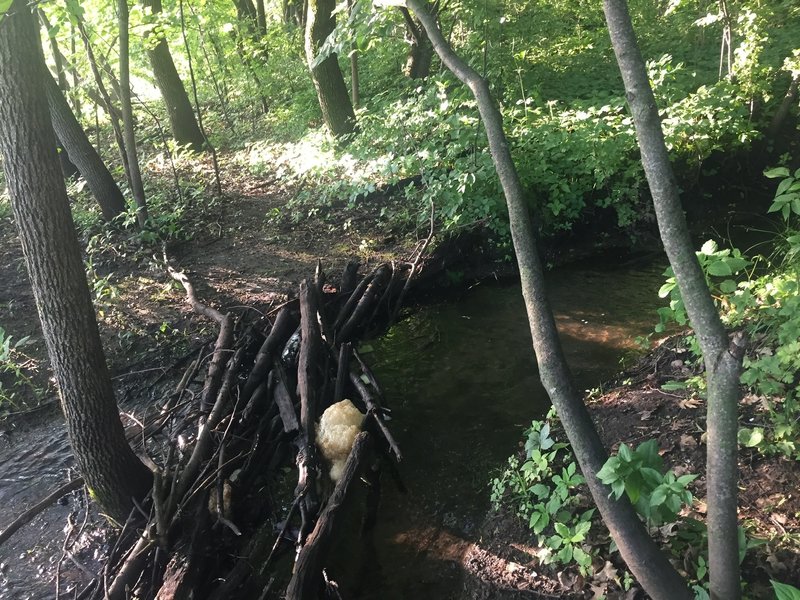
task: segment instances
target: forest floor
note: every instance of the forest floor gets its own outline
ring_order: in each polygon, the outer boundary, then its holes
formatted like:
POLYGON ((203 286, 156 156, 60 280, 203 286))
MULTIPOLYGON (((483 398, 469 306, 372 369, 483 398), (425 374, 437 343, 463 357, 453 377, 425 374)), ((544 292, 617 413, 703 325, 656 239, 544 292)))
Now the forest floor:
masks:
MULTIPOLYGON (((663 392, 661 384, 688 376, 687 353, 676 336, 651 351, 611 384, 612 389, 588 404, 605 446, 615 452, 621 442, 633 448, 646 440, 656 439, 666 467, 681 475, 689 473, 700 474, 691 486, 695 501, 682 515, 703 522, 706 516, 705 477, 705 402, 700 398, 663 392)), ((634 583, 626 590, 623 580, 624 566, 617 552, 609 555, 600 554, 593 563, 594 574, 584 578, 576 568, 561 569, 539 565, 537 558, 539 548, 534 535, 521 519, 506 509, 490 511, 482 527, 480 539, 467 553, 464 563, 470 576, 466 581, 464 597, 479 599, 500 599, 535 598, 542 593, 559 597, 624 599, 643 598, 642 592, 634 583)), ((739 461, 739 521, 745 528, 750 547, 742 566, 742 577, 746 584, 746 598, 771 599, 775 597, 769 579, 800 586, 800 472, 796 462, 780 456, 766 457, 748 448, 742 448, 739 461)), ((675 567, 690 579, 694 578, 698 562, 697 551, 684 548, 674 560, 675 567)), ((680 544, 680 533, 673 523, 651 531, 663 546, 680 544)), ((741 400, 741 423, 752 422, 760 399, 748 394, 741 400)), ((607 545, 608 535, 604 533, 588 541, 607 545)))
MULTIPOLYGON (((319 258, 334 286, 349 258, 358 257, 363 271, 385 260, 407 260, 427 231, 385 234, 376 214, 362 213, 357 219, 331 214, 294 223, 278 218, 293 193, 274 180, 240 176, 233 164, 223 175, 226 193, 198 218, 190 239, 170 244, 168 252, 176 267, 184 270, 195 285, 200 299, 222 310, 242 314, 251 310, 264 312, 294 296, 301 279, 312 276, 319 258)), ((119 241, 120 233, 92 255, 93 272, 90 281, 111 369, 123 398, 137 395, 142 388, 130 382, 133 378, 152 383, 153 377, 177 378, 180 368, 171 372, 171 367, 213 337, 213 327, 192 312, 179 285, 171 279, 153 249, 119 241)), ((591 409, 607 444, 634 443, 656 437, 668 465, 677 470, 701 473, 705 460, 703 402, 693 402, 659 391, 659 385, 684 364, 674 350, 655 351, 641 365, 632 383, 617 388, 592 402, 591 409)), ((634 599, 636 592, 619 592, 617 562, 598 564, 598 575, 585 579, 572 572, 551 570, 537 565, 532 539, 513 514, 490 514, 479 537, 464 554, 465 598, 571 597, 591 598, 593 593, 634 599)), ((777 548, 775 540, 796 540, 800 527, 800 476, 796 464, 777 458, 763 458, 745 449, 740 462, 742 489, 740 517, 755 537, 769 540, 744 561, 744 575, 755 598, 766 598, 768 577, 796 584, 800 570, 797 554, 777 548)), ((23 366, 41 400, 54 397, 48 374, 46 356, 20 246, 10 217, 2 217, 0 227, 0 324, 13 339, 30 338, 19 350, 23 366)), ((14 405, 0 406, 7 418, 0 421, 0 443, 11 443, 7 434, 16 427, 13 413, 27 413, 38 402, 20 388, 14 405)), ((11 374, 0 371, 4 391, 12 388, 11 374)), ((704 481, 701 476, 694 484, 695 495, 703 499, 704 481)), ((701 499, 693 508, 702 516, 705 507, 701 499)))

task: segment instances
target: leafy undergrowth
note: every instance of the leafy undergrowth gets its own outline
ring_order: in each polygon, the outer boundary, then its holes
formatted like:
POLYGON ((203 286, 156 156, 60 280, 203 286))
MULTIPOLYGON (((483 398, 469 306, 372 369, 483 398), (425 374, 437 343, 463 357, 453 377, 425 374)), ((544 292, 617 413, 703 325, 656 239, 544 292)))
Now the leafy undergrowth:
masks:
MULTIPOLYGON (((508 466, 493 483, 494 499, 500 501, 499 510, 486 519, 480 541, 467 556, 467 592, 475 597, 512 598, 521 590, 555 593, 574 598, 634 598, 637 587, 596 514, 589 525, 574 527, 593 506, 585 485, 564 484, 573 460, 557 421, 550 418, 527 431, 526 447, 510 458, 508 466), (561 490, 569 487, 568 501, 557 506, 551 498, 565 498, 561 490), (543 485, 549 489, 543 503, 536 502, 543 485), (531 476, 550 470, 550 476, 541 481, 531 476), (547 525, 542 528, 539 513, 547 514, 547 525), (541 469, 541 455, 548 460, 548 468, 541 469), (482 596, 480 590, 492 589, 494 595, 482 596), (569 547, 580 548, 579 554, 563 550, 569 547)), ((638 504, 653 510, 646 520, 651 533, 672 555, 673 564, 696 586, 697 597, 703 597, 702 584, 707 577, 705 546, 705 468, 704 401, 697 397, 682 397, 662 391, 660 385, 686 375, 689 348, 674 337, 626 373, 626 384, 591 402, 590 409, 604 441, 622 464, 609 469, 644 474, 639 480, 628 478, 636 489, 638 504)), ((740 507, 742 570, 746 598, 773 598, 771 580, 800 585, 800 478, 795 461, 781 455, 766 456, 752 448, 743 448, 740 458, 740 507)), ((745 403, 743 421, 755 418, 756 408, 745 403)))

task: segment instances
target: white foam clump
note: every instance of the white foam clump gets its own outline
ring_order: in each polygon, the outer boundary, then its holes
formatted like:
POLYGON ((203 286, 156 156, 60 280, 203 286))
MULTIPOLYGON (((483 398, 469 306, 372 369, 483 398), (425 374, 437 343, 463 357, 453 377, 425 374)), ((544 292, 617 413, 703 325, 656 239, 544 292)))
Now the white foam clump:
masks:
POLYGON ((361 430, 364 416, 353 404, 350 400, 346 399, 327 408, 324 412, 317 426, 317 445, 325 459, 331 464, 330 475, 331 481, 336 482, 341 477, 347 458, 352 448, 355 438, 361 430))

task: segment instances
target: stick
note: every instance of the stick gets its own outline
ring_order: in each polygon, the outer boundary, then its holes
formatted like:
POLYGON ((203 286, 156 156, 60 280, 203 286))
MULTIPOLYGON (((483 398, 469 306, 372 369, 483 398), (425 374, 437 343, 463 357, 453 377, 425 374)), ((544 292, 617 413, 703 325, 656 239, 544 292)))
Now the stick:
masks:
POLYGON ((84 483, 83 477, 79 477, 61 486, 53 491, 33 506, 25 511, 10 523, 0 534, 0 545, 7 541, 13 534, 29 522, 36 516, 47 508, 63 496, 82 487, 84 483))
POLYGON ((381 408, 375 401, 370 391, 357 374, 351 373, 349 378, 358 391, 367 408, 367 415, 373 418, 390 447, 399 463, 402 459, 402 454, 396 442, 384 422, 381 408))
POLYGON ((430 227, 428 236, 424 241, 412 265, 411 270, 400 293, 389 321, 389 325, 395 322, 403 301, 418 267, 419 263, 427 248, 434 234, 435 212, 435 204, 431 201, 430 227))

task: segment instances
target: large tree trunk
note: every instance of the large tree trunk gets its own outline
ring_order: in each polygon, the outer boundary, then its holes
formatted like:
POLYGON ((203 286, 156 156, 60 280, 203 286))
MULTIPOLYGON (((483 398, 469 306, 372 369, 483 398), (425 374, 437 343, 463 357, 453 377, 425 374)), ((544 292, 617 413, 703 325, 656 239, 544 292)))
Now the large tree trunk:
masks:
POLYGON ((617 501, 609 497, 609 489, 595 476, 607 459, 607 455, 580 394, 575 387, 562 351, 553 315, 547 299, 542 266, 536 249, 535 236, 524 192, 511 156, 503 129, 502 117, 494 102, 487 83, 479 74, 455 54, 441 33, 434 18, 425 11, 419 0, 407 0, 406 4, 421 22, 441 60, 473 93, 486 129, 490 150, 508 206, 511 233, 520 272, 522 290, 541 380, 558 414, 599 511, 630 570, 648 594, 657 600, 680 600, 692 598, 686 583, 649 536, 626 496, 617 501))
POLYGON ((122 109, 125 151, 128 161, 128 165, 131 188, 136 203, 137 215, 137 220, 141 228, 145 229, 147 225, 148 215, 145 196, 138 158, 131 100, 129 59, 130 61, 129 44, 129 11, 127 0, 118 0, 117 5, 118 10, 119 38, 120 100, 122 109))
POLYGON ((16 0, 0 22, 0 132, 0 144, 11 201, 53 370, 60 392, 72 446, 79 466, 93 495, 109 515, 120 522, 126 519, 133 505, 132 498, 142 499, 150 487, 151 474, 127 444, 114 399, 64 185, 58 168, 53 131, 50 122, 41 75, 45 67, 40 58, 35 24, 24 0, 16 0))
MULTIPOLYGON (((204 142, 204 137, 198 125, 190 100, 178 73, 173 60, 166 39, 160 35, 157 42, 154 46, 148 48, 148 54, 155 78, 163 99, 166 105, 170 124, 174 139, 180 144, 189 146, 196 151, 202 150, 204 142)), ((162 0, 143 0, 143 5, 151 10, 153 16, 162 13, 162 0)))
POLYGON ((709 572, 711 597, 715 600, 734 600, 740 597, 737 518, 738 442, 738 418, 739 380, 745 341, 738 335, 730 341, 714 304, 703 273, 698 262, 682 209, 677 184, 664 140, 656 102, 649 81, 644 60, 639 49, 625 0, 604 0, 604 9, 614 49, 625 86, 626 96, 632 113, 643 165, 652 195, 661 238, 675 275, 691 323, 703 353, 706 370, 708 397, 707 420, 707 483, 709 572))
POLYGON ((65 148, 70 158, 80 171, 101 208, 103 216, 106 220, 111 220, 126 210, 125 198, 110 173, 92 145, 70 108, 63 94, 49 72, 45 71, 43 77, 46 95, 53 127, 58 138, 65 148))
POLYGON ((305 34, 305 49, 307 61, 316 90, 324 121, 330 132, 337 137, 355 132, 356 122, 353 108, 338 61, 337 56, 334 52, 315 65, 319 50, 335 27, 335 18, 332 13, 336 5, 335 0, 309 0, 305 34))

